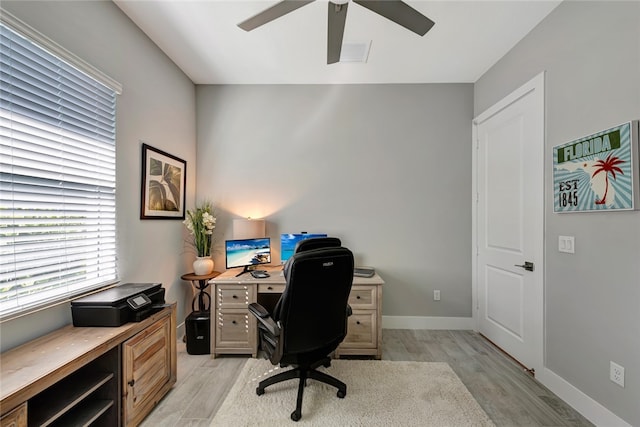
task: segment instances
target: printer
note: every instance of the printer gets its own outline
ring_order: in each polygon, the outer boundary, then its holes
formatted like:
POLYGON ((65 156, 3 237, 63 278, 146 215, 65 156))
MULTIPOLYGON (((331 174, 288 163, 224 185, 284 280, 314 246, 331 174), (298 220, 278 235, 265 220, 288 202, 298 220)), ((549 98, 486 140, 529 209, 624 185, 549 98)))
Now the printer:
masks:
POLYGON ((160 283, 127 283, 71 301, 71 305, 73 325, 80 327, 96 326, 101 327, 117 327, 129 322, 138 322, 143 320, 164 307, 165 299, 165 290, 160 283))

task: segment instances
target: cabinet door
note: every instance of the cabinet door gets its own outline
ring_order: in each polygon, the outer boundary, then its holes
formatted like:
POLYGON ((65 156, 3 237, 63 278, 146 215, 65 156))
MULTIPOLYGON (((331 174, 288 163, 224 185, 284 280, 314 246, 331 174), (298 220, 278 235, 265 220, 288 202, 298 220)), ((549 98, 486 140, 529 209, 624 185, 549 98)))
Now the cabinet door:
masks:
POLYGON ((0 427, 27 427, 27 403, 23 403, 12 411, 4 415, 0 419, 0 427))
POLYGON ((166 392, 175 382, 175 354, 172 350, 172 342, 175 338, 169 316, 158 321, 124 343, 122 347, 123 355, 123 424, 127 426, 136 425, 146 416, 166 392))

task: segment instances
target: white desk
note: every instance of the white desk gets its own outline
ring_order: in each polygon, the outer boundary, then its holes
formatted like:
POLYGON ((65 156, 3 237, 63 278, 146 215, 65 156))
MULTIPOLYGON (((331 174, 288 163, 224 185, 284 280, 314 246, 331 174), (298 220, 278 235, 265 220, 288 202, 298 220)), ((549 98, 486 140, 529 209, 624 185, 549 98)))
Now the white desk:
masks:
MULTIPOLYGON (((255 317, 249 313, 247 308, 250 303, 258 302, 270 310, 285 289, 285 278, 281 273, 282 267, 263 266, 270 274, 269 278, 256 279, 248 273, 235 277, 241 271, 237 269, 228 270, 208 282, 212 287, 214 301, 211 320, 211 352, 213 357, 219 354, 250 354, 256 358, 258 350, 257 326, 255 317)), ((354 312, 348 319, 347 335, 336 351, 336 357, 343 355, 366 355, 381 359, 382 326, 381 322, 382 308, 382 286, 385 281, 377 274, 370 278, 355 277, 349 298, 349 304, 354 312)))

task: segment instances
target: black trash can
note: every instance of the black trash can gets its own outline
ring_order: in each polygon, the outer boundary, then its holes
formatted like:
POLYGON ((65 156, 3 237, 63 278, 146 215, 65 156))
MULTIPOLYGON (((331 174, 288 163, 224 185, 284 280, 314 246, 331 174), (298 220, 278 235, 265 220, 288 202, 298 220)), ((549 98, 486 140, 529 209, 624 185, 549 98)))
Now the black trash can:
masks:
POLYGON ((210 353, 210 311, 195 311, 188 315, 185 322, 186 328, 186 347, 188 354, 195 355, 206 354, 210 353))

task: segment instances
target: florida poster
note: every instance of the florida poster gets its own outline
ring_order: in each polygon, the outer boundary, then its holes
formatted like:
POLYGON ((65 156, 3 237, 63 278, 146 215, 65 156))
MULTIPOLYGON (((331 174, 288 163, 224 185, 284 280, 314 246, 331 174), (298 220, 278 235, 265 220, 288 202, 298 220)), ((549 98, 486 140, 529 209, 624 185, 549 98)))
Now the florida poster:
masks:
POLYGON ((634 193, 634 184, 637 184, 638 177, 637 164, 638 160, 637 131, 638 121, 633 121, 569 142, 555 146, 553 154, 554 213, 629 210, 637 203, 638 195, 634 193))

